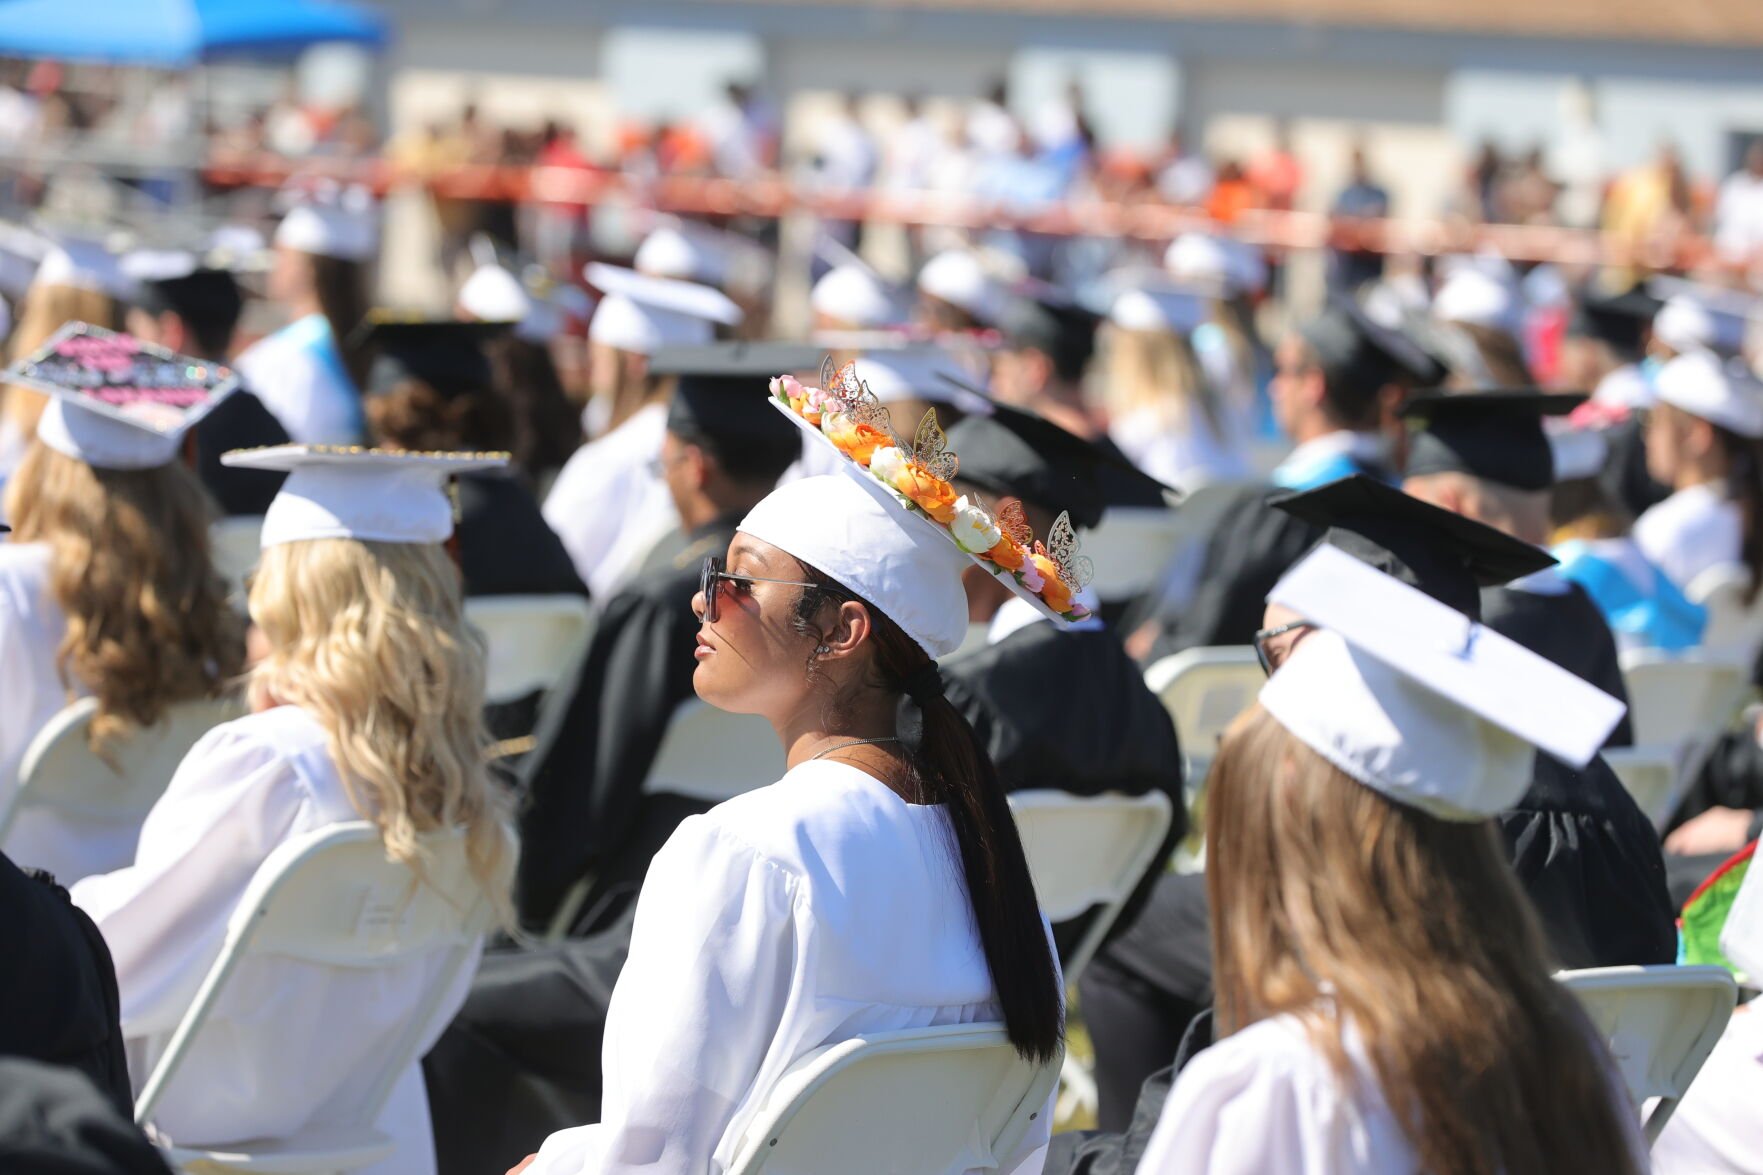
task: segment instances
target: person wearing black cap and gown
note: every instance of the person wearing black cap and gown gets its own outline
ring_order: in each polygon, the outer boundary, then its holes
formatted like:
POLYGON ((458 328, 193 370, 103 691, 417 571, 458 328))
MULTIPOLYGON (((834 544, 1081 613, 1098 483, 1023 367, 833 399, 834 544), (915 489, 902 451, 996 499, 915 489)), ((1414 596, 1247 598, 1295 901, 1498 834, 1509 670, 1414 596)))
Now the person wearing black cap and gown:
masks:
POLYGON ((1569 323, 1563 354, 1567 386, 1592 387, 1592 401, 1621 418, 1603 432, 1611 451, 1599 479, 1607 493, 1635 518, 1668 495, 1669 490, 1649 476, 1645 455, 1643 422, 1656 397, 1652 374, 1645 364, 1650 326, 1664 304, 1641 285, 1614 294, 1591 283, 1580 292, 1580 301, 1569 323))
MULTIPOLYGON (((483 340, 508 329, 508 324, 395 318, 376 311, 366 325, 365 344, 371 357, 365 406, 370 431, 378 445, 413 451, 506 450, 512 426, 507 406, 494 392, 490 367, 482 349, 483 340)), ((588 594, 560 541, 545 523, 531 489, 512 471, 497 469, 464 474, 457 478, 458 551, 467 597, 518 594, 588 594)))
MULTIPOLYGON (((1401 414, 1418 428, 1411 434, 1404 487, 1409 493, 1540 546, 1550 539, 1549 492, 1555 481, 1554 460, 1542 419, 1567 414, 1586 399, 1582 395, 1519 389, 1461 392, 1427 391, 1411 396, 1401 414)), ((1485 589, 1481 603, 1482 619, 1490 627, 1626 703, 1627 695, 1609 622, 1582 587, 1548 568, 1514 582, 1485 589)), ((1611 746, 1631 745, 1633 729, 1626 715, 1611 735, 1611 746)))
MULTIPOLYGON (((1558 964, 1573 967, 1671 962, 1675 955, 1675 930, 1656 834, 1607 764, 1596 758, 1581 772, 1539 753, 1530 791, 1497 819, 1507 854, 1541 919, 1558 964)), ((1139 920, 1100 953, 1079 984, 1096 1052, 1104 1129, 1137 1131, 1148 1104, 1131 1109, 1142 1082, 1153 1122, 1168 1084, 1166 1073, 1145 1081, 1176 1052, 1186 1027, 1211 1001, 1210 942, 1202 875, 1162 877, 1139 920)), ((1475 619, 1481 606, 1481 588, 1539 571, 1551 563, 1548 553, 1483 524, 1421 501, 1373 479, 1358 476, 1280 498, 1279 506, 1322 533, 1322 540, 1475 619)), ((1057 1145, 1048 1172, 1129 1171, 1132 1165, 1117 1166, 1123 1139, 1113 1137, 1057 1145)), ((1256 647, 1275 662, 1301 633, 1303 622, 1269 606, 1256 647)), ((1143 1145, 1144 1137, 1128 1132, 1126 1145, 1143 1145)))
MULTIPOLYGON (((138 292, 126 313, 128 331, 136 337, 183 354, 230 363, 236 327, 244 309, 244 296, 233 271, 208 264, 192 253, 175 252, 125 256, 122 269, 137 279, 138 292)), ((222 452, 287 443, 290 436, 275 417, 246 386, 216 406, 192 430, 195 470, 224 516, 262 516, 279 488, 284 475, 277 472, 226 467, 219 462, 222 452)))
POLYGON ((425 1062, 442 1175, 504 1170, 549 1131, 597 1119, 601 1092, 600 1046, 605 1011, 628 945, 635 894, 654 853, 686 817, 710 807, 699 800, 643 793, 643 785, 675 709, 692 698, 698 621, 690 606, 706 555, 726 551, 739 521, 801 455, 797 427, 761 403, 775 372, 811 368, 817 357, 796 346, 732 343, 673 348, 655 355, 657 372, 677 377, 659 464, 683 525, 657 548, 623 590, 604 602, 589 646, 535 733, 535 748, 522 763, 521 855, 516 894, 522 924, 538 930, 549 925, 574 884, 592 871, 595 881, 565 942, 530 951, 492 951, 485 957, 464 1008, 425 1062))
POLYGON ((993 357, 992 388, 998 400, 1029 410, 1086 439, 1106 437, 1106 427, 1087 403, 1083 386, 1084 374, 1093 355, 1100 316, 1049 293, 1039 297, 1018 297, 1008 304, 1000 324, 1006 346, 993 357))
MULTIPOLYGON (((1141 670, 1096 616, 1060 628, 976 567, 963 576, 971 621, 988 625, 987 645, 942 661, 946 694, 973 727, 1008 790, 1052 789, 1079 795, 1165 793, 1175 818, 1142 883, 1115 925, 1125 926, 1187 827, 1180 751, 1173 722, 1159 699, 1145 686, 1141 670), (1075 707, 1045 685, 1049 680, 1081 683, 1085 704, 1075 707)), ((1096 527, 1107 507, 1121 503, 1114 481, 1128 484, 1128 500, 1160 499, 1162 487, 1102 449, 1035 415, 999 404, 989 416, 968 416, 949 431, 950 446, 961 455, 956 488, 994 502, 1004 497, 1019 499, 1033 533, 1045 537, 1059 512, 1066 512, 1078 533, 1096 527)), ((1097 600, 1077 597, 1096 613, 1097 600)))
POLYGON ((1155 659, 1193 646, 1246 645, 1259 625, 1263 598, 1277 580, 1318 538, 1316 530, 1269 506, 1268 497, 1281 490, 1307 489, 1353 473, 1392 479, 1387 443, 1379 431, 1391 401, 1437 371, 1436 364, 1401 334, 1378 325, 1352 302, 1339 302, 1282 341, 1276 353, 1276 373, 1271 388, 1275 414, 1283 430, 1297 445, 1272 473, 1271 484, 1205 487, 1184 502, 1177 551, 1161 583, 1128 618, 1129 650, 1143 659, 1155 659))

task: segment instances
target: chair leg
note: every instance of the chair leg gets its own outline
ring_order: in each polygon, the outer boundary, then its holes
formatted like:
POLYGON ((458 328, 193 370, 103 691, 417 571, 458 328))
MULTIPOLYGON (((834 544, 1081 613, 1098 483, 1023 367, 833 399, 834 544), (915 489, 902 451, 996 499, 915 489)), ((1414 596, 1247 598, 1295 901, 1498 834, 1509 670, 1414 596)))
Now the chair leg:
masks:
POLYGON ((1080 1111, 1093 1118, 1099 1111, 1099 1092, 1094 1078, 1085 1063, 1067 1051, 1063 1057, 1060 1078, 1060 1091, 1056 1106, 1056 1119, 1067 1122, 1080 1111))

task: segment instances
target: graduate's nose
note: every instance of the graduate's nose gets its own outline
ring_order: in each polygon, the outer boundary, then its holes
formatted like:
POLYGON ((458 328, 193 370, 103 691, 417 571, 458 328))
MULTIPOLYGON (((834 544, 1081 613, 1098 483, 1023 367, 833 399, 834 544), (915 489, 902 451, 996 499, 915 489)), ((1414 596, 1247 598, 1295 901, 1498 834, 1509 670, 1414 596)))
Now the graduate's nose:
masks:
POLYGON ((704 592, 700 589, 692 598, 690 606, 695 617, 701 621, 704 620, 707 606, 704 592))

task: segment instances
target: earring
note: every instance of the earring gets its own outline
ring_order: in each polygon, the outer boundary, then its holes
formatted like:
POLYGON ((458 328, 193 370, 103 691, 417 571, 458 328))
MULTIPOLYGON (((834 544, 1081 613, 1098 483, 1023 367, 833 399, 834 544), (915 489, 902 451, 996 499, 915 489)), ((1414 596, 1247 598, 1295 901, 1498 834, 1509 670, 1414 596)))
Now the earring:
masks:
POLYGON ((816 647, 815 651, 817 655, 824 655, 830 652, 830 646, 822 644, 816 647))

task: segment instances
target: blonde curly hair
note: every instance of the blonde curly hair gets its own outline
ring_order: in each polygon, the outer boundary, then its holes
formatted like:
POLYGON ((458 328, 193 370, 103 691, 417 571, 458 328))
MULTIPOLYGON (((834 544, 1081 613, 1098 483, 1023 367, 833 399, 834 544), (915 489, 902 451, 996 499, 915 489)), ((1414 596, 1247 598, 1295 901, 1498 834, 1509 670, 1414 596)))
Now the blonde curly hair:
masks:
POLYGON ((191 471, 176 463, 154 469, 126 471, 98 469, 35 442, 6 486, 5 508, 14 528, 13 541, 46 543, 51 549, 50 594, 66 616, 66 629, 58 650, 58 667, 71 694, 76 684, 90 690, 100 706, 90 731, 95 749, 134 728, 154 724, 173 703, 219 696, 229 689, 244 666, 244 624, 227 603, 227 588, 211 563, 208 527, 213 513, 207 495, 191 471))
POLYGON ((464 830, 470 868, 506 928, 514 925, 511 896, 515 859, 507 797, 488 777, 483 720, 485 650, 481 636, 465 622, 458 571, 438 545, 373 542, 336 538, 280 544, 265 549, 250 590, 249 610, 271 650, 251 671, 248 689, 254 710, 292 703, 312 714, 329 734, 329 750, 355 807, 378 826, 390 857, 422 870, 422 834, 446 827, 464 830))

